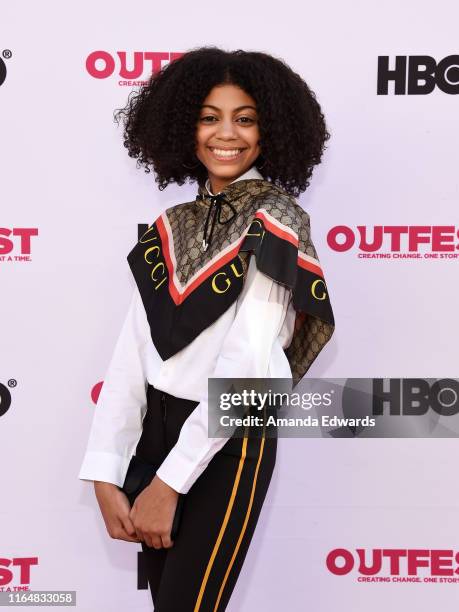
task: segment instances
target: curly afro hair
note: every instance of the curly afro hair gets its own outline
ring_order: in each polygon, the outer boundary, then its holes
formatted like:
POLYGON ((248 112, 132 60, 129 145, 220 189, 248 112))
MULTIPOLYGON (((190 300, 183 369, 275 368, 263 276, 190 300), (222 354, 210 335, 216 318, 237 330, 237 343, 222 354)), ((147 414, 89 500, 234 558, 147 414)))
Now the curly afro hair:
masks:
POLYGON ((308 187, 314 164, 320 164, 326 140, 330 138, 320 106, 314 93, 300 76, 282 60, 265 53, 239 50, 228 52, 214 46, 205 46, 192 49, 163 67, 151 76, 147 83, 129 95, 126 107, 115 110, 114 118, 118 125, 121 119, 124 126, 124 143, 130 157, 137 158, 137 167, 145 166, 145 173, 154 170, 159 189, 163 191, 172 181, 182 186, 186 180, 203 185, 208 176, 206 167, 200 162, 194 169, 186 168, 196 163, 195 138, 201 105, 213 87, 227 83, 239 86, 256 101, 263 163, 259 170, 263 177, 290 194, 296 197, 308 187))

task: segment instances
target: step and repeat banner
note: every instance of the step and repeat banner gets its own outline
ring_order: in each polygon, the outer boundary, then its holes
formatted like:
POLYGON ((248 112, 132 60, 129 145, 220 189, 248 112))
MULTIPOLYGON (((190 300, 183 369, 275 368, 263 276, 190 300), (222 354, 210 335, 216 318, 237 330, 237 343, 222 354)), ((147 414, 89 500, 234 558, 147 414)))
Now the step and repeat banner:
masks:
POLYGON ((407 414, 412 389, 423 389, 422 413, 441 415, 443 428, 420 427, 418 434, 362 436, 352 428, 347 436, 280 438, 276 469, 252 544, 228 609, 235 611, 332 611, 432 610, 456 611, 459 604, 459 487, 457 483, 457 439, 446 419, 455 413, 458 367, 459 165, 459 53, 457 31, 459 8, 455 2, 387 2, 379 6, 361 2, 298 3, 288 0, 280 5, 194 3, 66 3, 44 0, 4 4, 0 20, 1 179, 0 184, 0 438, 1 460, 0 592, 76 590, 76 608, 82 612, 152 610, 140 545, 109 538, 90 483, 78 479, 94 408, 135 285, 125 258, 137 240, 139 227, 149 224, 166 208, 195 198, 197 185, 171 186, 160 193, 152 175, 142 172, 127 155, 113 113, 151 74, 189 49, 204 45, 265 51, 283 59, 308 82, 321 104, 331 136, 321 165, 315 169, 311 185, 297 200, 310 215, 313 240, 325 273, 336 320, 336 333, 310 369, 306 377, 398 381, 398 415, 407 414), (447 384, 449 399, 438 397, 447 384))

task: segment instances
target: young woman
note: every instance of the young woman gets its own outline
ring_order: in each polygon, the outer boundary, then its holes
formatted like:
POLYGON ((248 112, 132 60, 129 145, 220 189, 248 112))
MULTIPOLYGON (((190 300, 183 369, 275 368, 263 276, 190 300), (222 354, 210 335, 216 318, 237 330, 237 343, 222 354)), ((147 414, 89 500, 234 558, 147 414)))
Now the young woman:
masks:
POLYGON ((294 200, 309 184, 314 164, 319 164, 328 134, 319 104, 307 84, 282 61, 267 54, 205 47, 189 51, 156 74, 115 116, 124 120, 126 148, 148 172, 153 168, 160 190, 172 182, 182 185, 186 180, 199 183, 196 199, 169 208, 156 218, 127 256, 136 284, 131 303, 101 390, 79 478, 94 481, 96 496, 110 536, 142 544, 155 611, 182 612, 225 610, 241 570, 266 495, 275 464, 277 440, 249 427, 228 438, 208 437, 208 378, 291 378, 296 385, 334 332, 334 321, 324 277, 310 235, 309 216, 294 200))

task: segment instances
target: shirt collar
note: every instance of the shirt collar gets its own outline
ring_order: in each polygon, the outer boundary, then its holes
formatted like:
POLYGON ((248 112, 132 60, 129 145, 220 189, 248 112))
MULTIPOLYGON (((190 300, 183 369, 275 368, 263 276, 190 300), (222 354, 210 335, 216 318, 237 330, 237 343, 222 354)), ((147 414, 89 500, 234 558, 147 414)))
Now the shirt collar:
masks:
MULTIPOLYGON (((234 183, 240 180, 251 179, 263 179, 263 177, 254 165, 253 166, 244 173, 229 183, 230 184, 234 183)), ((205 185, 207 192, 212 196, 218 194, 213 194, 210 189, 210 181, 211 180, 207 179, 205 185)))

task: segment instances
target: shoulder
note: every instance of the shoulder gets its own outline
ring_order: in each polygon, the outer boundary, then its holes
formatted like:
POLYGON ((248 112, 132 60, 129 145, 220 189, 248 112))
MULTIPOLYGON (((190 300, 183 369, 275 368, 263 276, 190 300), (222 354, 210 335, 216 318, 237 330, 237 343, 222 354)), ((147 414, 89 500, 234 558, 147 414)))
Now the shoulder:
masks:
POLYGON ((168 214, 181 212, 191 208, 195 206, 196 204, 195 200, 191 201, 189 201, 175 204, 165 209, 164 212, 168 214))
POLYGON ((265 182, 265 187, 259 194, 255 195, 255 201, 257 209, 261 209, 265 211, 279 223, 289 228, 299 235, 305 233, 309 227, 309 215, 298 203, 296 199, 281 188, 271 183, 265 182))
POLYGON ((195 201, 191 202, 186 202, 175 204, 171 206, 166 208, 160 213, 156 215, 149 225, 149 229, 150 228, 157 223, 159 219, 167 217, 170 223, 178 222, 179 218, 181 220, 184 215, 188 215, 192 214, 195 206, 195 201))

